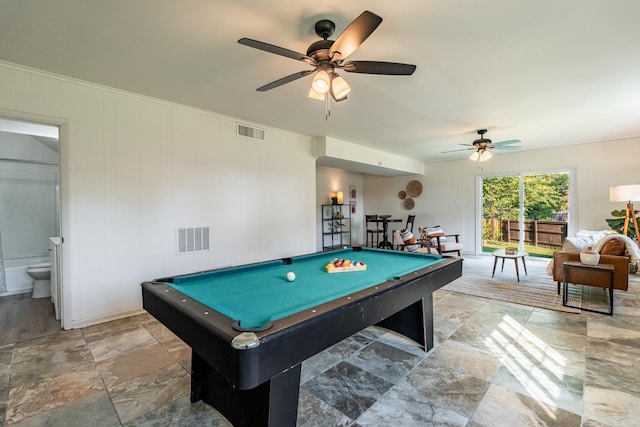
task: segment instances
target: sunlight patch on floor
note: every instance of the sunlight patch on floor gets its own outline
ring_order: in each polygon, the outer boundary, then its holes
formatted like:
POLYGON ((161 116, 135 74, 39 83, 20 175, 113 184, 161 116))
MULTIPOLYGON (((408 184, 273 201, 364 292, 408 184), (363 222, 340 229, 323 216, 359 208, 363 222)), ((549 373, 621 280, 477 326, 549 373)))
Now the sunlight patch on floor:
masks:
MULTIPOLYGON (((558 384, 564 379, 567 360, 550 346, 510 316, 505 315, 497 328, 493 330, 485 343, 493 350, 505 355, 503 362, 506 368, 525 389, 530 396, 543 402, 555 402, 560 398, 562 391, 558 384), (525 347, 517 344, 518 338, 524 338, 529 345, 525 347)), ((542 407, 550 417, 555 417, 555 407, 541 403, 542 407)))

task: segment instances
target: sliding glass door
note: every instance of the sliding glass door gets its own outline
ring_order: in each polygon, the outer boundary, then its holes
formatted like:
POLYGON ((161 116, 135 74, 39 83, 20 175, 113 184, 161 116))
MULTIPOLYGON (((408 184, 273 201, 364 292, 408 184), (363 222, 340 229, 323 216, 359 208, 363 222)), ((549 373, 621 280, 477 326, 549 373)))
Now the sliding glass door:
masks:
POLYGON ((483 252, 492 252, 499 248, 512 247, 527 251, 530 255, 548 257, 561 247, 563 239, 566 235, 569 215, 569 186, 570 172, 556 172, 541 174, 523 174, 504 176, 482 177, 481 187, 482 201, 481 231, 483 252))

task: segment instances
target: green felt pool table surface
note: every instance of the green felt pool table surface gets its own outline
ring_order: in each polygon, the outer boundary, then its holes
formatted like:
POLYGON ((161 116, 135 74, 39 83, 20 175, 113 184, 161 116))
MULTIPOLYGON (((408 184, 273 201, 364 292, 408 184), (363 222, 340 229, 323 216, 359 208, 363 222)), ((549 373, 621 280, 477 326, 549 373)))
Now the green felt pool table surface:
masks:
POLYGON ((416 254, 407 252, 365 248, 359 251, 348 249, 324 252, 289 258, 290 264, 279 260, 175 277, 169 286, 234 320, 239 320, 241 326, 245 328, 261 327, 267 323, 336 299, 442 261, 439 255, 416 254), (347 259, 353 261, 361 261, 367 265, 367 270, 337 273, 326 273, 324 267, 335 258, 347 259), (287 272, 295 272, 296 280, 289 282, 286 278, 287 272))

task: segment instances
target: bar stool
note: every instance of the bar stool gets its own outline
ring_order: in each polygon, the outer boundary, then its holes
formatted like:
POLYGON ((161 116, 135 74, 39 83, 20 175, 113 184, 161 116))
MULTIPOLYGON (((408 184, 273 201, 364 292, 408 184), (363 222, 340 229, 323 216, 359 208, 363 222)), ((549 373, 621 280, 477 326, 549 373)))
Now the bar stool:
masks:
POLYGON ((377 215, 365 215, 366 223, 366 230, 367 236, 365 241, 365 245, 369 247, 377 247, 379 242, 380 235, 383 234, 383 229, 381 229, 378 220, 377 215))
POLYGON ((416 215, 408 215, 408 217, 404 228, 412 232, 413 233, 414 222, 415 220, 416 215))

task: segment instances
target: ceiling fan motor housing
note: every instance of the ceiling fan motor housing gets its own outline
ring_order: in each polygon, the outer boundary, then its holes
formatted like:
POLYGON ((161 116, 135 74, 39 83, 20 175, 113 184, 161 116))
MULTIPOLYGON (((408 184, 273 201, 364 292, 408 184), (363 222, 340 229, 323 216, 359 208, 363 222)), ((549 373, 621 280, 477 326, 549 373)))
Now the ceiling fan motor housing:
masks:
POLYGON ((311 44, 307 50, 307 56, 311 57, 317 61, 326 60, 330 60, 329 51, 334 42, 333 40, 324 39, 315 42, 311 44))
POLYGON ((335 22, 326 19, 317 21, 314 28, 317 35, 323 39, 312 43, 307 50, 307 55, 317 61, 330 59, 329 54, 329 50, 335 41, 327 39, 335 32, 335 22))
POLYGON ((485 129, 480 129, 476 131, 480 136, 480 138, 472 142, 474 146, 480 146, 478 147, 484 148, 490 145, 492 141, 488 138, 484 138, 484 134, 488 131, 485 129))

